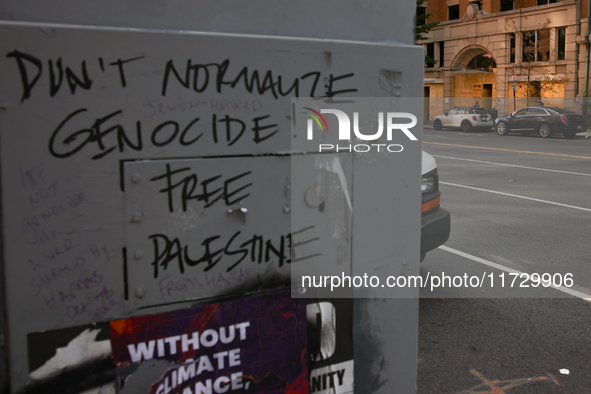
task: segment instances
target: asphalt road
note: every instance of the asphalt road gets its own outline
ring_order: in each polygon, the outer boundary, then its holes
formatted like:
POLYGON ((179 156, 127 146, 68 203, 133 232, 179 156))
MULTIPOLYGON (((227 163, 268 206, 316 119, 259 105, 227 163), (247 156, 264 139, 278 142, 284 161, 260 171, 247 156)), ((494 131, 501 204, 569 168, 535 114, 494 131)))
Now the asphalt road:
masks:
POLYGON ((583 298, 591 298, 591 137, 568 140, 559 136, 546 139, 516 135, 500 136, 492 132, 437 131, 425 129, 423 149, 435 157, 439 168, 443 207, 452 213, 451 237, 445 246, 428 254, 421 267, 421 276, 477 277, 484 286, 439 288, 423 292, 420 302, 419 331, 418 393, 574 393, 578 394, 591 393, 591 302, 583 298), (559 290, 539 284, 525 279, 533 273, 551 274, 556 285, 563 284, 559 290), (566 368, 570 374, 560 373, 566 368))

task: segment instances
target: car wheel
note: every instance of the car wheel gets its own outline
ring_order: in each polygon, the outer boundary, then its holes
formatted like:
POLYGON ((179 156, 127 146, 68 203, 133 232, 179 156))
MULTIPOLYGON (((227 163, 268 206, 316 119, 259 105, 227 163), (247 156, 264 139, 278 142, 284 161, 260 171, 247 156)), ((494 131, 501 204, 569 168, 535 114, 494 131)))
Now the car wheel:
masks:
POLYGON ((548 123, 542 123, 539 127, 538 131, 540 136, 543 138, 547 138, 551 136, 551 129, 548 123))
POLYGON ((565 132, 564 137, 568 139, 573 139, 575 137, 576 133, 566 133, 565 132))
POLYGON ((465 121, 461 123, 461 130, 464 132, 470 132, 472 130, 472 126, 470 122, 469 121, 465 121))
POLYGON ((503 122, 499 122, 496 129, 498 134, 502 136, 504 136, 508 134, 508 130, 505 123, 503 122))
POLYGON ((434 129, 439 131, 440 130, 442 129, 442 125, 441 121, 437 120, 435 120, 433 124, 434 129))

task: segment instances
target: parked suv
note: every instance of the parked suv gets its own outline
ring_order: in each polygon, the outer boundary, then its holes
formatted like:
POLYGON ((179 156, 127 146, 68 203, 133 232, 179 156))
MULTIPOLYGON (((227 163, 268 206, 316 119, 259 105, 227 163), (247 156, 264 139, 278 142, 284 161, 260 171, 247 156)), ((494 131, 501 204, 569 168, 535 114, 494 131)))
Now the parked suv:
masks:
POLYGON ((433 126, 436 130, 440 130, 443 128, 460 128, 462 131, 467 132, 471 131, 474 127, 480 127, 490 129, 493 125, 492 116, 486 113, 485 108, 475 107, 454 107, 448 111, 445 115, 439 115, 434 119, 433 126))
POLYGON ((441 195, 439 188, 439 177, 435 159, 430 155, 422 151, 422 205, 421 209, 422 213, 421 222, 421 262, 425 257, 426 253, 445 243, 449 238, 451 222, 449 212, 440 207, 441 195))

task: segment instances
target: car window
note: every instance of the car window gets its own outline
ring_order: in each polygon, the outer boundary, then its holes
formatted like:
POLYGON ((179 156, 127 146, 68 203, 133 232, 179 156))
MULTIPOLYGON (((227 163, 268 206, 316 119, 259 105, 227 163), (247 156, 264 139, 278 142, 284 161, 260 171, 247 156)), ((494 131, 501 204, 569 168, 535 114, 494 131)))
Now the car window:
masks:
POLYGON ((529 108, 528 113, 528 115, 545 115, 547 114, 546 111, 541 108, 529 108))
POLYGON ((528 109, 527 108, 523 108, 525 109, 522 109, 516 112, 515 115, 526 115, 528 109))
POLYGON ((476 114, 486 114, 486 110, 483 108, 472 108, 471 111, 471 113, 476 114))
POLYGON ((462 108, 458 110, 458 114, 468 114, 469 112, 467 108, 462 108))
POLYGON ((448 115, 453 115, 457 114, 457 109, 451 109, 448 113, 448 115))
POLYGON ((546 109, 552 114, 566 114, 573 115, 577 114, 577 113, 571 110, 563 108, 555 107, 546 109))

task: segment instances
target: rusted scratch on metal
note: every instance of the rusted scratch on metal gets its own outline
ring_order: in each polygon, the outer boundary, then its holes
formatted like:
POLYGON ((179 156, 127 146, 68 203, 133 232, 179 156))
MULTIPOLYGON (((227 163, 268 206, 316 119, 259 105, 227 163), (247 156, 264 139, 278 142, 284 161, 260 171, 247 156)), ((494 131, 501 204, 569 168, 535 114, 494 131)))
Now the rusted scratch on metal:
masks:
POLYGON ((384 368, 385 362, 386 361, 385 358, 382 358, 380 362, 379 369, 376 374, 375 378, 372 383, 371 388, 372 388, 372 392, 377 388, 379 383, 381 373, 384 368))

